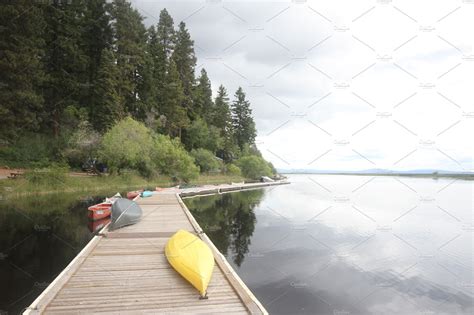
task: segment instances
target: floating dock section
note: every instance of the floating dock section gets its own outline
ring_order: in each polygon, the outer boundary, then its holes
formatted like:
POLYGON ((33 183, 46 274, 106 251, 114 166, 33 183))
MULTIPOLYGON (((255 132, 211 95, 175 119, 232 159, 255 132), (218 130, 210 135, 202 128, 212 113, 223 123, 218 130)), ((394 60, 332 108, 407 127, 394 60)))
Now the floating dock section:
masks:
POLYGON ((186 197, 222 193, 286 184, 286 180, 268 183, 240 184, 209 186, 184 189, 165 189, 148 198, 139 198, 135 201, 143 208, 143 217, 139 223, 113 231, 104 230, 92 239, 64 270, 26 310, 23 314, 142 314, 267 314, 266 310, 242 281, 200 227, 181 199, 181 196, 186 197), (181 228, 196 234, 209 245, 214 254, 216 265, 208 290, 208 300, 199 300, 199 293, 170 266, 164 254, 164 248, 168 238, 181 228))

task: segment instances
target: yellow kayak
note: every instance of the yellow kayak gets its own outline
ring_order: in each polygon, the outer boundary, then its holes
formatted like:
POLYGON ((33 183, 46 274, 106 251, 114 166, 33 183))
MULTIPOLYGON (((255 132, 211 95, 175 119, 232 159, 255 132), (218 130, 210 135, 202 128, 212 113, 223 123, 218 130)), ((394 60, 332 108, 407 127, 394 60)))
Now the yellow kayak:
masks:
POLYGON ((202 297, 206 297, 206 291, 211 278, 214 266, 214 257, 211 250, 201 239, 190 233, 183 230, 178 230, 168 241, 165 248, 165 253, 168 260, 171 265, 177 272, 194 286, 200 293, 202 297))

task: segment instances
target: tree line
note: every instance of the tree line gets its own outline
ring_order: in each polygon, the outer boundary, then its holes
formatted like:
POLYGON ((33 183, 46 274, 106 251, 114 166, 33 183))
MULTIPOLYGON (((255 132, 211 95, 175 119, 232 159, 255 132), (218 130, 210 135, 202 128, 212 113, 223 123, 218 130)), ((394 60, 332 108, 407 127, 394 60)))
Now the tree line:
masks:
POLYGON ((40 135, 62 148, 54 154, 64 157, 64 149, 72 138, 78 138, 78 129, 82 128, 82 139, 92 134, 104 135, 126 118, 130 118, 144 125, 154 133, 176 138, 185 149, 197 156, 210 152, 228 163, 249 155, 262 157, 255 146, 256 129, 250 104, 243 89, 239 87, 231 100, 225 87, 220 85, 213 100, 210 80, 205 69, 201 69, 197 76, 194 43, 184 22, 176 25, 167 10, 163 9, 156 24, 146 28, 139 12, 126 0, 63 0, 37 1, 19 0, 3 4, 0 10, 1 21, 0 40, 0 138, 3 146, 13 146, 22 140, 31 142, 32 134, 40 135))

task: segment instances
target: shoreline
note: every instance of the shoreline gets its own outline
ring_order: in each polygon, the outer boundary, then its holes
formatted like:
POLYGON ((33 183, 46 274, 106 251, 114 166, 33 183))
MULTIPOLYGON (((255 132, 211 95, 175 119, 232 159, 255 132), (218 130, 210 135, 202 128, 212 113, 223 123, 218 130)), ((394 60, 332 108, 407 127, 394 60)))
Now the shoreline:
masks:
MULTIPOLYGON (((0 199, 39 195, 67 193, 72 193, 103 192, 111 190, 130 190, 148 188, 155 190, 155 187, 170 188, 177 185, 182 185, 185 183, 173 182, 171 178, 163 177, 154 180, 150 180, 134 175, 130 176, 116 176, 112 177, 108 176, 100 177, 95 176, 91 177, 70 177, 64 182, 54 185, 47 182, 38 184, 30 183, 26 178, 14 179, 0 179, 0 199)), ((214 185, 245 181, 244 177, 225 175, 200 175, 196 180, 190 181, 187 185, 200 186, 214 184, 214 185)))
POLYGON ((408 177, 431 178, 435 179, 438 178, 452 178, 470 180, 474 180, 474 174, 436 174, 412 173, 408 174, 404 173, 354 173, 350 172, 330 173, 322 173, 313 172, 309 173, 279 173, 285 175, 342 175, 346 176, 350 175, 357 176, 385 176, 408 177))

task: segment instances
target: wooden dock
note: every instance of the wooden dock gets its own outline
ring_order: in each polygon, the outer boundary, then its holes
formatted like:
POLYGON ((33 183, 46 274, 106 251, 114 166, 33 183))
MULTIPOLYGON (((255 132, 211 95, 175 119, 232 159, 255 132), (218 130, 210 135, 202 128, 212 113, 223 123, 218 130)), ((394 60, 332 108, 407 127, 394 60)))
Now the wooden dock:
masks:
POLYGON ((135 201, 143 208, 143 217, 139 223, 109 232, 106 227, 99 235, 94 237, 63 271, 25 311, 24 314, 98 314, 140 314, 144 313, 163 314, 268 314, 264 308, 242 281, 200 227, 182 201, 180 196, 191 196, 213 194, 285 184, 288 182, 223 185, 184 189, 167 189, 147 198, 139 198, 135 201), (209 299, 200 301, 198 292, 169 265, 164 253, 164 247, 169 237, 180 228, 195 233, 210 246, 214 254, 216 265, 208 291, 209 299))

